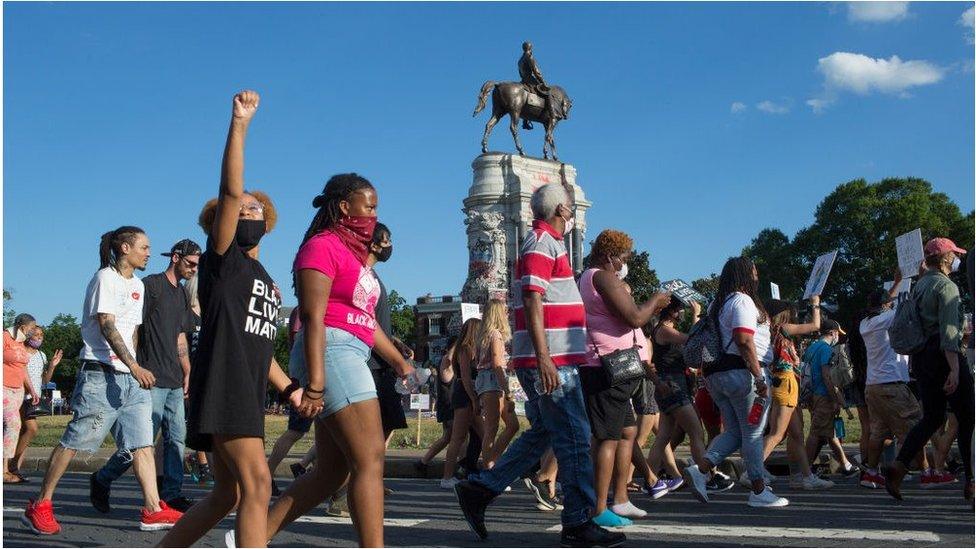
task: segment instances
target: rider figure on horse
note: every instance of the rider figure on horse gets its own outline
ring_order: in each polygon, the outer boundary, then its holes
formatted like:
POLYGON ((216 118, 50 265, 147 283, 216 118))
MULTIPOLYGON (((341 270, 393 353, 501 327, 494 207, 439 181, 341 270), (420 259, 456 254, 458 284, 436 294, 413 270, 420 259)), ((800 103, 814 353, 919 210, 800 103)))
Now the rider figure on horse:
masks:
MULTIPOLYGON (((534 93, 542 97, 545 105, 544 107, 553 119, 557 116, 550 100, 549 87, 546 83, 534 57, 532 51, 532 45, 529 41, 522 44, 523 53, 518 62, 518 69, 522 85, 527 86, 531 93, 534 93)), ((523 128, 530 131, 533 127, 531 123, 528 119, 523 119, 523 128)))

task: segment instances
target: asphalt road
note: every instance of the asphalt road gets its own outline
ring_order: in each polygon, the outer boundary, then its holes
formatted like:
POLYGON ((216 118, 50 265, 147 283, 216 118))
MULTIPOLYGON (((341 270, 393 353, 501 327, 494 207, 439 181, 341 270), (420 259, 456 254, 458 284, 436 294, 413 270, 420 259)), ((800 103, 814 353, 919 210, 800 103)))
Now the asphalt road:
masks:
MULTIPOLYGON (((747 507, 744 487, 714 496, 708 505, 699 503, 685 489, 653 502, 641 494, 632 500, 650 514, 624 530, 630 547, 775 546, 871 547, 913 546, 974 547, 974 513, 962 497, 961 484, 923 491, 913 482, 906 483, 904 503, 894 502, 885 492, 857 487, 855 479, 835 479, 839 485, 826 492, 805 492, 789 489, 784 478, 773 484, 775 492, 791 499, 790 507, 764 510, 747 507)), ((427 547, 448 546, 471 547, 537 547, 558 546, 559 515, 537 511, 530 493, 521 486, 501 496, 488 510, 489 541, 480 543, 464 522, 452 492, 441 490, 434 480, 405 479, 386 481, 396 492, 386 500, 386 543, 391 546, 427 547)), ((139 490, 131 474, 124 477, 113 487, 111 514, 102 515, 89 506, 87 474, 67 474, 59 486, 54 509, 63 529, 59 536, 36 536, 20 522, 24 504, 38 490, 39 478, 26 485, 4 486, 3 546, 8 547, 104 546, 119 547, 151 547, 164 535, 158 532, 142 533, 138 529, 139 490)), ((356 546, 356 539, 350 520, 325 516, 321 507, 274 538, 271 547, 311 547, 356 546)), ((232 526, 232 517, 198 543, 202 547, 223 547, 223 532, 232 526)), ((205 494, 205 489, 194 485, 186 490, 188 495, 197 499, 205 494)))

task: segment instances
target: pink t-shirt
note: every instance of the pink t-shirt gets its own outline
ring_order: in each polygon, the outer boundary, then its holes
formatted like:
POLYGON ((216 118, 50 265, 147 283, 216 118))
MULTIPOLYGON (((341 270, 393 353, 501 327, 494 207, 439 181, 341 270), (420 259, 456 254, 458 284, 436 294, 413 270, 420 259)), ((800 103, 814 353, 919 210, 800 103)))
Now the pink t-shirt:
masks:
POLYGON ((599 355, 605 355, 623 349, 632 348, 636 343, 639 347, 639 355, 642 361, 649 361, 648 342, 642 331, 631 327, 612 313, 606 305, 593 284, 593 276, 599 270, 594 268, 586 271, 582 274, 579 284, 581 296, 586 313, 586 321, 588 337, 585 366, 593 367, 601 365, 599 355))
POLYGON ((363 265, 333 232, 327 230, 312 237, 300 248, 294 263, 295 272, 302 269, 315 269, 332 279, 332 286, 324 322, 325 326, 341 329, 349 332, 372 348, 374 341, 374 333, 376 328, 375 307, 380 296, 380 286, 370 267, 363 265))

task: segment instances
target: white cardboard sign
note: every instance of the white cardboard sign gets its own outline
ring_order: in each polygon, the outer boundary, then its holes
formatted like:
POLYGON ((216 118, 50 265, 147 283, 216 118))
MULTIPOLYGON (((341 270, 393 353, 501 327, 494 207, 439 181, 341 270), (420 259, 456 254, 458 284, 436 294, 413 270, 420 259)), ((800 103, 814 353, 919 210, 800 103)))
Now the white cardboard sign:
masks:
POLYGON ((480 319, 481 317, 480 305, 476 303, 462 303, 461 306, 462 323, 466 322, 469 318, 476 318, 480 319))
POLYGON ((780 290, 778 284, 770 282, 771 297, 774 299, 778 299, 777 300, 781 299, 780 296, 780 290))
POLYGON ((410 394, 410 410, 428 410, 430 407, 430 395, 422 393, 420 394, 410 394))
POLYGON ((920 265, 924 259, 924 255, 920 229, 915 230, 899 236, 895 239, 898 263, 903 278, 906 279, 917 275, 920 265))
POLYGON ((829 275, 838 252, 837 250, 824 254, 818 257, 806 285, 803 299, 808 299, 812 296, 822 294, 824 288, 829 275))
MULTIPOLYGON (((903 278, 898 289, 898 291, 895 297, 895 305, 902 303, 909 296, 912 284, 912 279, 908 278, 903 278)), ((883 289, 888 292, 894 284, 894 281, 888 281, 883 284, 883 289)))

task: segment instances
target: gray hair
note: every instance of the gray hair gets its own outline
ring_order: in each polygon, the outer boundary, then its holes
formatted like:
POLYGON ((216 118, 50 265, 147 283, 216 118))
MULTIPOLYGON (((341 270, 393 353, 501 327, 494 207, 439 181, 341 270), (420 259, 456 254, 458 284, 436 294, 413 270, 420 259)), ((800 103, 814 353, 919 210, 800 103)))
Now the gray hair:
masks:
POLYGON ((536 219, 547 220, 555 216, 557 208, 560 205, 571 208, 570 198, 564 186, 560 183, 549 183, 538 188, 532 195, 530 204, 533 216, 536 219))

